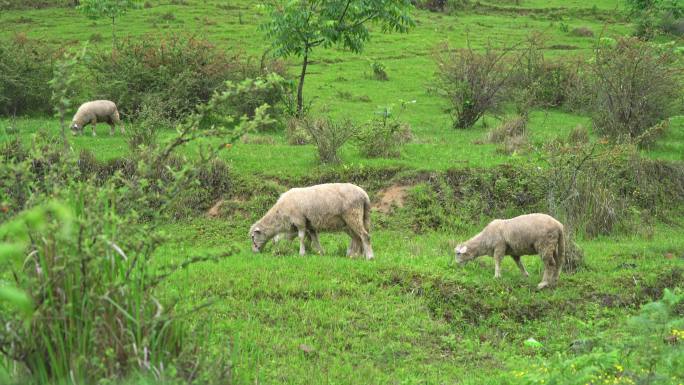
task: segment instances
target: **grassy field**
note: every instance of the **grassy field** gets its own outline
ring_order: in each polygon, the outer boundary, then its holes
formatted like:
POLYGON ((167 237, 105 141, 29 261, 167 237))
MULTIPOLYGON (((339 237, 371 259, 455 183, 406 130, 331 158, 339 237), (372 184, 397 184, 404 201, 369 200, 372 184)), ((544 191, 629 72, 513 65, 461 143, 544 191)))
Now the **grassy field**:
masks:
MULTIPOLYGON (((294 242, 269 247, 260 255, 250 253, 248 228, 278 196, 272 195, 229 198, 238 208, 216 219, 199 216, 163 226, 170 239, 158 253, 162 261, 181 261, 188 257, 237 245, 241 252, 217 264, 200 264, 178 273, 158 291, 160 296, 186 309, 211 299, 215 305, 189 317, 193 324, 210 329, 205 348, 232 361, 235 383, 342 384, 498 384, 516 369, 537 363, 539 359, 567 353, 573 341, 589 337, 622 338, 624 320, 667 287, 681 286, 684 269, 684 218, 646 225, 628 234, 577 240, 585 252, 586 266, 573 275, 563 275, 558 289, 537 293, 542 267, 538 257, 524 258, 531 278, 521 278, 511 258, 505 260, 502 280, 493 280, 493 260, 484 257, 463 267, 453 264, 453 246, 479 231, 480 219, 456 232, 436 231, 417 233, 401 226, 405 216, 373 212, 375 261, 344 258, 347 236, 331 233, 321 236, 326 255, 299 256, 294 242), (543 350, 532 350, 523 344, 530 337, 544 344, 543 350)), ((350 169, 399 167, 406 170, 442 171, 454 168, 493 166, 537 161, 536 151, 508 156, 497 152, 493 144, 479 144, 498 118, 488 116, 471 130, 453 130, 445 101, 432 92, 435 68, 432 54, 444 40, 455 46, 512 45, 534 32, 546 34, 547 56, 588 53, 598 37, 627 35, 632 28, 622 17, 623 2, 608 0, 593 2, 524 0, 520 2, 483 3, 471 11, 450 15, 416 11, 417 27, 406 35, 375 33, 363 54, 355 55, 335 49, 315 51, 304 95, 316 111, 365 123, 380 107, 416 99, 400 117, 411 126, 416 139, 405 147, 399 159, 365 159, 352 143, 342 148, 342 166, 318 166, 314 146, 289 146, 282 133, 261 134, 272 138, 273 144, 238 143, 221 155, 240 177, 277 184, 281 190, 315 173, 350 169), (382 82, 370 79, 370 60, 385 63, 390 81, 382 82), (592 28, 596 37, 577 37, 561 26, 592 28)), ((163 35, 180 32, 199 33, 227 50, 259 55, 269 46, 256 26, 266 17, 249 1, 165 2, 129 13, 116 24, 118 36, 163 35)), ((65 45, 109 45, 110 24, 89 20, 73 9, 52 9, 2 12, 2 37, 19 33, 65 45)), ((591 118, 553 109, 532 111, 529 128, 533 147, 567 134, 578 125, 591 127, 591 118)), ((120 134, 110 137, 102 124, 97 137, 83 136, 71 140, 76 149, 89 149, 101 160, 125 156, 130 149, 120 134)), ((684 161, 684 117, 675 117, 667 134, 643 154, 656 159, 684 161)), ((47 117, 0 119, 0 141, 17 131, 27 142, 36 131, 58 132, 58 121, 47 117)), ((172 137, 172 128, 160 128, 159 139, 172 137)), ((298 69, 296 60, 291 60, 292 74, 298 69)), ((372 200, 377 198, 377 189, 370 191, 372 200)))

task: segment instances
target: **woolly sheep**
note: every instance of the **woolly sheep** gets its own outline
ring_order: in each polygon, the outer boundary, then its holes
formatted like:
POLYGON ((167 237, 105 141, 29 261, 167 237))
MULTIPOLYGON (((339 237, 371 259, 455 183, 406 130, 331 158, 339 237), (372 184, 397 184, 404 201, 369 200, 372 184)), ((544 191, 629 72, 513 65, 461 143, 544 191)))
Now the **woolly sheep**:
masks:
POLYGON ((493 256, 495 263, 495 278, 501 278, 501 261, 505 255, 511 255, 515 261, 522 274, 527 277, 528 273, 522 263, 521 256, 539 254, 544 264, 543 280, 538 285, 538 289, 542 289, 548 286, 556 284, 564 261, 564 228, 562 224, 552 217, 545 214, 535 213, 504 220, 498 219, 494 220, 487 225, 484 230, 469 240, 455 247, 455 259, 459 264, 463 264, 479 256, 486 255, 493 256))
POLYGON ((120 120, 119 112, 114 102, 106 100, 97 100, 84 103, 79 107, 72 120, 71 128, 74 134, 83 133, 84 127, 90 123, 92 126, 92 135, 96 137, 96 127, 98 122, 107 122, 110 126, 110 135, 113 135, 115 130, 115 125, 120 124, 120 129, 122 134, 125 132, 123 124, 120 120))
POLYGON ((258 253, 268 241, 275 236, 293 238, 295 233, 299 237, 300 243, 299 255, 305 255, 305 237, 309 236, 316 251, 324 253, 317 236, 320 231, 345 231, 352 239, 346 255, 350 256, 362 251, 367 260, 374 257, 370 241, 370 201, 366 192, 358 186, 347 183, 330 183, 301 188, 294 188, 282 194, 272 208, 258 221, 251 226, 250 233, 253 251, 258 253))

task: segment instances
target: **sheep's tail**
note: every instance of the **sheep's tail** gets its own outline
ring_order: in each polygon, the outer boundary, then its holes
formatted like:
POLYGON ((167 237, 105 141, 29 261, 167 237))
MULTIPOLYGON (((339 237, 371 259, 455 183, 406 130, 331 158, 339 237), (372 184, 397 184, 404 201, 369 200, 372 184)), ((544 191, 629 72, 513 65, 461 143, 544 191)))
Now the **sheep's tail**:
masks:
POLYGON ((564 230, 562 227, 561 230, 558 235, 557 250, 556 263, 558 267, 558 270, 562 268, 565 262, 565 237, 564 230))
POLYGON ((370 233, 370 228, 371 224, 370 217, 371 206, 369 198, 367 196, 364 200, 364 207, 363 222, 365 230, 369 233, 370 233))

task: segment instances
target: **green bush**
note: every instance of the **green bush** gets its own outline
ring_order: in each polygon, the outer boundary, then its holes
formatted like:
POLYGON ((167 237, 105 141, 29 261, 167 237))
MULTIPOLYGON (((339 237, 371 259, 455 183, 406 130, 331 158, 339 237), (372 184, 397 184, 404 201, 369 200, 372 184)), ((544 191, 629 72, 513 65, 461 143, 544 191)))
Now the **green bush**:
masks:
POLYGON ((32 113, 51 113, 52 107, 48 83, 52 79, 53 61, 57 54, 53 49, 43 42, 26 38, 24 34, 17 34, 13 38, 0 40, 0 115, 8 116, 32 113))
MULTIPOLYGON (((661 300, 643 305, 638 315, 630 318, 619 338, 612 336, 592 336, 594 341, 587 351, 561 353, 552 358, 539 360, 537 365, 514 371, 501 380, 501 384, 532 385, 551 384, 564 385, 587 384, 593 385, 606 384, 629 385, 641 384, 662 385, 679 384, 684 376, 684 350, 681 345, 684 341, 684 318, 681 313, 684 302, 684 293, 678 289, 673 291, 665 289, 661 300)), ((581 340, 577 340, 577 346, 583 345, 581 340)), ((607 334, 616 330, 612 327, 607 334)))
POLYGON ((592 67, 592 76, 594 100, 592 111, 593 123, 598 133, 619 141, 631 141, 637 138, 648 129, 670 117, 676 109, 681 107, 682 85, 682 70, 675 64, 679 57, 670 49, 661 49, 645 42, 634 38, 619 40, 615 46, 605 44, 597 46, 592 67))
MULTIPOLYGON (((391 107, 385 107, 376 113, 379 117, 370 121, 359 130, 357 137, 362 155, 369 158, 375 158, 379 157, 388 158, 398 158, 401 154, 401 147, 405 144, 411 141, 412 137, 411 129, 409 124, 401 121, 393 114, 391 107)), ((405 104, 402 104, 403 111, 405 104)))
POLYGON ((228 56, 207 41, 192 36, 175 35, 161 40, 152 38, 128 39, 121 41, 114 53, 106 50, 94 54, 89 66, 94 97, 116 101, 122 115, 134 118, 148 104, 162 112, 166 120, 177 120, 193 112, 196 105, 208 101, 216 90, 222 88, 227 80, 238 81, 248 77, 254 77, 260 73, 258 66, 244 59, 240 55, 228 56))
POLYGON ((341 162, 338 153, 339 149, 350 139, 356 135, 356 128, 351 121, 336 122, 328 118, 319 118, 317 119, 304 119, 303 124, 316 146, 318 153, 320 162, 326 164, 336 164, 341 162))

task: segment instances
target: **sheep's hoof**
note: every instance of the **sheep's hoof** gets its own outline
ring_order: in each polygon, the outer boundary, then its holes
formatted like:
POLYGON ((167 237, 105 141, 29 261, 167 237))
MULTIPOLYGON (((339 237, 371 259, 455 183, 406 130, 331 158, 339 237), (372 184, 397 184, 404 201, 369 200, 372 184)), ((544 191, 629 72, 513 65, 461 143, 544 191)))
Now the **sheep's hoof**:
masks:
POLYGON ((538 290, 541 290, 545 288, 549 287, 549 283, 544 281, 540 283, 539 283, 537 287, 538 290))

